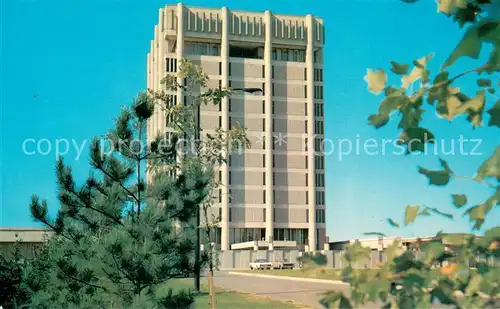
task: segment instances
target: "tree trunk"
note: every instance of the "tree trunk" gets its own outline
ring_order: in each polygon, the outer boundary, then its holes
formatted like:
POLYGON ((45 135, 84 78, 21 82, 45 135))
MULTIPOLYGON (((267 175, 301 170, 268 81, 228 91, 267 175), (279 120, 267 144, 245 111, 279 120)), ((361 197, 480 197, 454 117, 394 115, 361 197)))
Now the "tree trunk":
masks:
POLYGON ((215 298, 215 290, 213 282, 213 272, 209 270, 207 270, 207 275, 209 290, 209 303, 210 309, 216 309, 215 298))

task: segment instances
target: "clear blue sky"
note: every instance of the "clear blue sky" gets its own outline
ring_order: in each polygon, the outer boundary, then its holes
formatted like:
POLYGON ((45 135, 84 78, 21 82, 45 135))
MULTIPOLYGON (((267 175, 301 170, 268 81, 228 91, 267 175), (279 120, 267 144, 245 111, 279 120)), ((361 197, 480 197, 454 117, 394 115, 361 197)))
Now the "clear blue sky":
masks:
MULTIPOLYGON (((30 226, 35 224, 30 217, 28 207, 31 194, 35 193, 48 200, 52 213, 58 208, 54 172, 54 152, 47 156, 23 154, 22 144, 25 139, 48 139, 54 144, 57 138, 73 139, 79 142, 105 132, 123 104, 129 104, 136 93, 146 87, 146 56, 158 17, 158 9, 167 3, 155 0, 9 0, 1 2, 1 75, 1 183, 0 226, 30 226)), ((362 144, 368 138, 394 138, 397 134, 395 122, 377 132, 367 125, 367 116, 376 112, 380 98, 368 92, 363 78, 367 68, 389 68, 389 60, 409 62, 435 51, 432 68, 443 62, 461 35, 459 30, 448 18, 437 14, 434 1, 426 0, 411 5, 395 0, 356 0, 230 1, 185 1, 189 5, 216 7, 225 5, 233 9, 262 11, 267 9, 284 14, 313 14, 324 18, 327 29, 325 52, 325 96, 326 138, 336 142, 343 138, 355 139, 359 135, 362 144)), ((467 193, 472 204, 484 201, 491 192, 480 185, 463 181, 455 181, 446 188, 428 187, 427 180, 416 172, 416 165, 438 168, 437 156, 411 156, 352 154, 339 159, 337 151, 326 159, 327 213, 327 234, 334 240, 361 237, 363 232, 378 231, 393 235, 413 236, 433 234, 442 229, 450 232, 467 230, 470 224, 460 215, 453 221, 435 217, 422 218, 413 226, 400 230, 390 228, 384 219, 390 216, 401 223, 406 204, 422 204, 452 212, 450 193, 467 193)), ((499 141, 498 130, 485 128, 473 131, 463 118, 449 125, 445 120, 434 119, 433 112, 423 124, 447 140, 446 149, 450 149, 450 140, 462 134, 469 138, 483 138, 483 142, 477 151, 486 154, 482 156, 443 156, 459 174, 471 175, 499 141)), ((77 179, 82 180, 88 175, 87 144, 80 160, 75 160, 77 153, 73 145, 67 156, 67 162, 72 165, 77 179)), ((456 72, 475 65, 474 61, 460 60, 454 68, 456 72)), ((498 210, 487 222, 487 226, 498 225, 500 218, 498 210)), ((473 79, 461 87, 472 95, 475 90, 473 79)))

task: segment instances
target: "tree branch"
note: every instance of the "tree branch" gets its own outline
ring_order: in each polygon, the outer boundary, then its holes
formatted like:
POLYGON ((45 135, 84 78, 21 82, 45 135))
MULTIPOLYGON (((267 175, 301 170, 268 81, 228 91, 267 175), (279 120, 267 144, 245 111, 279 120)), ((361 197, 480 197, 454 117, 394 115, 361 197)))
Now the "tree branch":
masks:
POLYGON ((85 202, 83 198, 73 189, 69 190, 66 188, 67 191, 71 193, 75 196, 79 198, 80 200, 84 205, 84 206, 97 212, 103 215, 108 218, 112 219, 115 222, 121 225, 123 225, 123 223, 117 218, 97 208, 96 208, 85 202))
POLYGON ((493 188, 493 189, 497 188, 497 186, 491 183, 484 180, 475 179, 475 178, 468 176, 462 176, 460 175, 452 174, 453 177, 457 179, 461 179, 473 181, 478 183, 486 185, 489 187, 493 188))

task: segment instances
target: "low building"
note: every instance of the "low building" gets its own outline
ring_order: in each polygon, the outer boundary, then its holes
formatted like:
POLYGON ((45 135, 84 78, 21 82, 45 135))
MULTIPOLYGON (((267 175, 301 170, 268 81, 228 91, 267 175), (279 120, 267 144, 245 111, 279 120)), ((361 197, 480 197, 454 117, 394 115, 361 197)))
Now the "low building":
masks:
POLYGON ((17 243, 21 252, 25 256, 32 256, 36 248, 41 246, 45 240, 54 233, 46 229, 40 228, 18 228, 10 227, 8 228, 0 228, 0 255, 8 256, 13 253, 15 246, 13 246, 17 243))

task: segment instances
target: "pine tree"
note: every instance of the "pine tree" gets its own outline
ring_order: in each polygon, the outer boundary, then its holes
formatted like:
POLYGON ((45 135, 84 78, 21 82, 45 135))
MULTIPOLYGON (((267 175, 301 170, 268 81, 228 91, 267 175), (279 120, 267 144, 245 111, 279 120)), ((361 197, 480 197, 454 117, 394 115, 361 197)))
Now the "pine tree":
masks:
POLYGON ((30 308, 188 308, 193 302, 192 296, 186 292, 176 293, 164 288, 165 283, 172 278, 182 277, 193 270, 194 229, 193 218, 201 202, 206 198, 212 177, 211 172, 196 162, 183 164, 174 178, 167 169, 156 169, 151 184, 145 184, 143 174, 147 159, 151 162, 159 161, 168 164, 175 164, 177 135, 160 136, 149 145, 145 145, 146 122, 154 111, 154 100, 146 94, 140 94, 130 108, 124 108, 116 121, 114 129, 107 134, 108 148, 97 138, 91 143, 90 160, 92 171, 83 185, 77 185, 70 167, 64 164, 63 158, 57 161, 56 170, 60 208, 55 219, 49 218, 47 203, 33 195, 30 208, 33 217, 55 232, 44 248, 43 257, 32 263, 26 270, 25 282, 33 293, 30 308))

